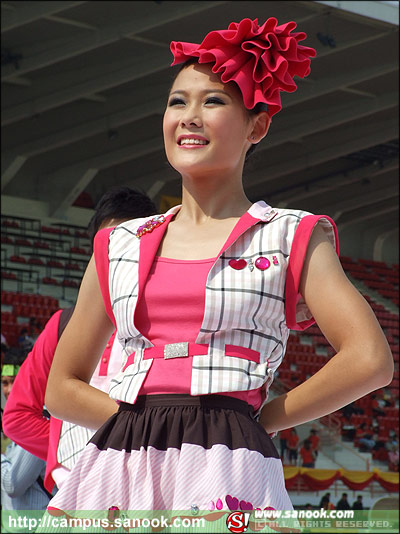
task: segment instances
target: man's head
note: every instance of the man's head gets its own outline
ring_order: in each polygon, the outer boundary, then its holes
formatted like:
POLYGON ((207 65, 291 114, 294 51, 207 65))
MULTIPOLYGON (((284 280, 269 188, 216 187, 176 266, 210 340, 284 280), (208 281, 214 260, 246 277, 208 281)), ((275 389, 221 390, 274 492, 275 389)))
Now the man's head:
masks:
POLYGON ((18 372, 20 367, 24 360, 26 356, 26 351, 16 348, 11 348, 5 353, 1 371, 2 391, 6 400, 7 400, 10 393, 16 376, 18 372))
POLYGON ((144 193, 132 189, 128 187, 113 187, 104 194, 96 205, 95 212, 88 226, 88 232, 90 241, 93 247, 94 237, 99 230, 106 227, 117 225, 124 221, 137 218, 146 217, 157 213, 156 207, 152 200, 144 193))

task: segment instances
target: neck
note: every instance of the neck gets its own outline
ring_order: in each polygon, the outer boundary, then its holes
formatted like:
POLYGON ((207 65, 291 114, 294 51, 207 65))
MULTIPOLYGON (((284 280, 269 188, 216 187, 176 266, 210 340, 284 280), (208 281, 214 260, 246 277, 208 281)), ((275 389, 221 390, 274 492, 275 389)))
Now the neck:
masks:
POLYGON ((246 196, 240 178, 233 183, 232 180, 225 180, 209 178, 204 178, 193 180, 184 177, 182 189, 182 207, 177 218, 184 220, 189 220, 197 224, 201 224, 209 221, 212 219, 225 219, 233 217, 240 217, 249 209, 252 204, 246 196))

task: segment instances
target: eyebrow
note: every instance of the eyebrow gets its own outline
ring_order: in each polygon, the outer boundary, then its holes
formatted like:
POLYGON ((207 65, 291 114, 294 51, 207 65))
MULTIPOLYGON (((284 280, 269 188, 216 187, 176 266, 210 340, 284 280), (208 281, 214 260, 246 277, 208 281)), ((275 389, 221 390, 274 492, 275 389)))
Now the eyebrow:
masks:
MULTIPOLYGON (((220 93, 226 96, 227 96, 231 99, 233 98, 226 92, 222 90, 214 89, 216 90, 205 90, 201 91, 201 94, 220 93)), ((188 94, 188 92, 184 90, 175 90, 168 95, 170 96, 176 94, 182 94, 187 96, 188 94)))

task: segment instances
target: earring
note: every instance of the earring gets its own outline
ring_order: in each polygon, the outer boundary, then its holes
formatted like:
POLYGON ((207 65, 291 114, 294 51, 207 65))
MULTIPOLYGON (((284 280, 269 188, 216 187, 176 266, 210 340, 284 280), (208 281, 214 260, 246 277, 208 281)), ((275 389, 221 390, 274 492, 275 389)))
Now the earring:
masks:
POLYGON ((254 140, 255 140, 255 136, 251 136, 251 139, 254 140))

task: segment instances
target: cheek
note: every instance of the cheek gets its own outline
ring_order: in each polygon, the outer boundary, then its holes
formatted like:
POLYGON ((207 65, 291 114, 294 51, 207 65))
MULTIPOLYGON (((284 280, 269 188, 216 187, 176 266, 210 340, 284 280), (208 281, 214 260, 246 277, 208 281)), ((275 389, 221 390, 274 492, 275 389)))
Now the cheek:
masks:
POLYGON ((218 128, 219 137, 224 140, 223 146, 227 149, 239 150, 240 152, 246 141, 247 135, 247 131, 242 121, 227 121, 220 124, 218 128))
POLYGON ((168 129, 168 118, 164 113, 163 122, 163 132, 164 138, 166 141, 168 129))
POLYGON ((176 131, 176 121, 172 115, 168 113, 165 113, 163 121, 163 134, 165 147, 171 146, 175 143, 176 131))
POLYGON ((171 145, 172 128, 171 127, 170 121, 168 118, 168 116, 164 115, 163 124, 163 135, 165 150, 168 151, 168 147, 172 146, 171 145))
POLYGON ((163 121, 163 129, 164 133, 171 135, 171 133, 173 133, 177 126, 179 122, 177 115, 173 111, 173 110, 168 109, 164 112, 163 121))

